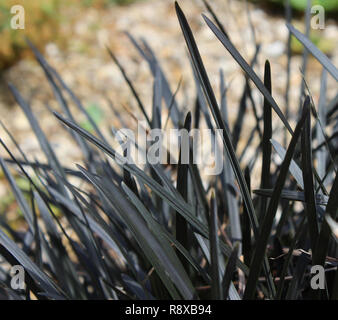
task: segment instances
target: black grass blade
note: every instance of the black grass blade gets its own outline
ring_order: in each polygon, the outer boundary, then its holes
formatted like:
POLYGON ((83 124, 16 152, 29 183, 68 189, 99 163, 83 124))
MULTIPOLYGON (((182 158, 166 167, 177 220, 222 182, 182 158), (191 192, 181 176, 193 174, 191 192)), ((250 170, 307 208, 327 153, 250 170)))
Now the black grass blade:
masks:
POLYGON ((127 75, 125 70, 111 50, 107 47, 108 52, 111 57, 119 69, 122 75, 129 87, 132 93, 136 100, 138 105, 148 124, 150 127, 151 123, 149 117, 146 112, 145 108, 135 88, 131 81, 127 75))
POLYGON ((219 20, 217 16, 212 8, 209 3, 205 0, 203 0, 203 2, 206 8, 213 18, 217 25, 219 29, 223 32, 226 37, 230 40, 228 33, 226 32, 224 27, 222 23, 219 20))
MULTIPOLYGON (((327 219, 324 219, 321 228, 317 243, 316 244, 316 249, 315 254, 313 258, 313 264, 322 265, 324 266, 325 260, 328 250, 329 246, 329 242, 331 234, 331 230, 329 224, 327 223, 327 219)), ((338 175, 336 175, 335 179, 332 186, 326 208, 326 214, 330 216, 333 221, 336 221, 338 214, 338 175)))
POLYGON ((236 261, 238 254, 239 247, 238 243, 237 243, 234 248, 232 253, 228 260, 222 283, 223 291, 224 289, 223 294, 225 298, 228 297, 231 281, 233 277, 236 270, 236 261))
MULTIPOLYGON (((187 163, 188 158, 182 161, 182 151, 184 154, 188 148, 189 151, 189 145, 185 145, 185 141, 181 141, 181 145, 180 149, 178 165, 177 172, 177 191, 181 194, 183 199, 187 202, 188 192, 188 180, 189 166, 187 163)), ((189 232, 188 225, 186 219, 178 213, 176 215, 176 239, 184 248, 188 249, 189 241, 189 232)), ((189 112, 186 117, 183 128, 189 133, 191 125, 191 113, 189 112)), ((181 257, 181 260, 187 271, 188 269, 184 257, 181 257)))
POLYGON ((203 17, 207 24, 221 42, 229 52, 232 56, 238 63, 251 80, 252 80, 260 91, 270 104, 281 120, 290 133, 292 135, 293 131, 285 117, 275 101, 270 94, 262 82, 253 70, 247 63, 240 54, 237 50, 224 35, 207 17, 203 15, 203 17))
MULTIPOLYGON (((306 202, 304 192, 300 191, 295 191, 291 190, 283 189, 281 193, 281 198, 293 201, 297 201, 306 202)), ((273 193, 273 189, 257 189, 252 191, 254 192, 254 193, 261 196, 266 197, 271 197, 273 193)), ((328 201, 328 196, 327 196, 320 194, 316 194, 315 197, 316 204, 326 206, 328 201)))
MULTIPOLYGON (((261 182, 261 188, 266 189, 271 187, 270 165, 271 163, 271 154, 272 150, 270 140, 272 136, 272 120, 271 107, 269 103, 266 98, 264 98, 263 111, 263 115, 264 127, 262 145, 262 159, 261 182)), ((266 61, 265 65, 264 80, 264 84, 270 94, 271 94, 271 70, 269 61, 266 61)), ((261 200, 261 204, 259 217, 262 218, 264 217, 266 210, 266 206, 267 204, 264 198, 261 200)))
POLYGON ((305 121, 305 122, 301 137, 302 162, 303 178, 304 184, 305 206, 309 228, 309 233, 310 235, 312 252, 315 253, 316 248, 315 247, 317 241, 318 235, 318 227, 316 206, 314 190, 313 174, 312 165, 311 140, 311 114, 309 113, 305 121))
POLYGON ((244 299, 254 299, 257 286, 258 279, 262 265, 267 245, 271 231, 272 224, 274 219, 279 202, 280 195, 282 191, 293 155, 299 138, 310 109, 310 100, 308 96, 304 104, 302 116, 296 127, 295 131, 293 135, 280 170, 280 172, 276 181, 273 194, 268 206, 267 211, 260 229, 260 234, 257 240, 255 250, 253 256, 246 288, 244 295, 244 299))
POLYGON ((287 26, 290 31, 304 46, 323 66, 332 76, 337 82, 338 80, 338 71, 337 69, 328 58, 328 57, 319 50, 309 39, 290 24, 287 24, 287 26))

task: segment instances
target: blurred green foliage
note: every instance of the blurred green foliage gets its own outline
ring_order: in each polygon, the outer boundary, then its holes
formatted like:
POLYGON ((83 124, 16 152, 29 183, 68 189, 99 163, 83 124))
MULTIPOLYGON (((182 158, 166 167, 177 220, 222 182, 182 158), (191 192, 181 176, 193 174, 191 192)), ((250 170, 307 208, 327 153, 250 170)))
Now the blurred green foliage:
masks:
MULTIPOLYGON (((67 35, 62 35, 60 26, 66 19, 62 10, 66 7, 75 6, 80 9, 89 7, 102 8, 111 5, 126 5, 139 0, 0 0, 0 35, 1 39, 0 54, 0 71, 12 65, 21 58, 31 54, 30 50, 26 50, 25 36, 32 40, 39 49, 43 50, 45 44, 52 40, 57 41, 61 48, 67 39, 67 35), (15 30, 11 29, 10 23, 13 16, 10 11, 12 5, 22 5, 25 10, 25 30, 15 30)), ((312 5, 320 4, 329 12, 333 12, 338 11, 338 0, 312 0, 312 5)), ((304 11, 308 0, 290 0, 292 7, 297 10, 304 11)), ((252 0, 252 2, 259 3, 270 3, 283 4, 285 0, 252 0)))
MULTIPOLYGON (((334 48, 335 46, 335 40, 322 37, 319 32, 312 31, 310 34, 310 39, 320 50, 326 54, 330 54, 334 48)), ((300 41, 293 36, 291 38, 291 49, 294 54, 300 54, 303 52, 304 46, 299 42, 300 41)))
MULTIPOLYGON (((321 33, 315 30, 311 29, 310 32, 310 40, 322 51, 326 54, 330 54, 334 48, 336 39, 329 39, 323 38, 321 33)), ((312 0, 311 6, 320 5, 324 8, 326 13, 334 15, 338 12, 338 0, 312 0)), ((290 0, 290 5, 292 6, 293 10, 299 13, 305 13, 307 6, 307 0, 290 0)), ((265 4, 278 5, 282 9, 287 0, 251 0, 251 2, 258 4, 265 4)), ((303 46, 296 38, 292 36, 291 47, 293 54, 301 54, 303 51, 303 46)), ((304 26, 300 25, 298 27, 303 33, 302 27, 304 26)), ((282 15, 284 10, 281 10, 282 15)))
POLYGON ((20 49, 26 47, 25 40, 25 36, 29 37, 33 42, 37 43, 40 48, 50 39, 57 36, 59 29, 60 16, 59 13, 61 1, 55 0, 36 0, 32 1, 22 0, 0 0, 0 34, 1 38, 0 57, 0 68, 2 69, 11 65, 21 57, 28 54, 20 49), (25 10, 25 29, 11 29, 11 20, 14 16, 11 12, 11 7, 15 5, 22 5, 25 10))
MULTIPOLYGON (((328 11, 329 12, 338 11, 338 0, 312 0, 312 6, 316 5, 320 5, 324 7, 324 9, 328 11)), ((290 0, 290 3, 293 9, 301 11, 303 11, 306 9, 308 0, 290 0)), ((285 0, 254 0, 252 1, 256 3, 267 2, 274 3, 282 5, 285 3, 285 0)))
POLYGON ((112 5, 110 4, 124 5, 129 4, 138 0, 84 0, 82 1, 85 6, 101 5, 112 5))
POLYGON ((56 40, 61 47, 65 43, 67 36, 61 34, 61 24, 67 21, 66 17, 63 10, 68 7, 75 6, 80 9, 84 9, 91 6, 98 8, 103 8, 110 5, 119 4, 128 4, 136 0, 0 0, 0 35, 1 39, 0 54, 0 70, 7 68, 23 57, 31 54, 29 50, 24 50, 28 47, 25 42, 25 37, 27 37, 42 51, 45 44, 52 40, 56 40), (15 5, 22 5, 25 11, 25 29, 11 29, 11 20, 14 16, 11 12, 11 7, 15 5))
MULTIPOLYGON (((90 103, 86 109, 87 112, 95 123, 97 125, 99 125, 103 119, 104 118, 104 114, 102 110, 99 105, 95 103, 90 103)), ((80 122, 81 127, 90 132, 92 132, 95 130, 94 129, 91 123, 87 120, 80 122)))
MULTIPOLYGON (((320 5, 324 7, 325 10, 330 11, 337 11, 338 9, 338 0, 312 0, 312 6, 316 5, 320 5)), ((307 0, 290 0, 290 2, 293 7, 294 8, 298 10, 305 10, 307 6, 307 0)), ((272 0, 274 1, 283 2, 283 0, 272 0)))

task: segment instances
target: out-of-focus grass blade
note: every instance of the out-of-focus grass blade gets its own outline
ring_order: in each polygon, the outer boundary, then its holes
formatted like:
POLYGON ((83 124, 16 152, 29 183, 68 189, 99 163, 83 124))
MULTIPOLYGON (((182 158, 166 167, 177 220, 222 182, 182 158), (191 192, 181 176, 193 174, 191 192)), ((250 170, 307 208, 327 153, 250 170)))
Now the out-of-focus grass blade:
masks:
POLYGON ((316 207, 315 196, 315 190, 313 180, 312 160, 311 145, 311 114, 309 113, 306 118, 301 137, 302 166, 304 186, 305 204, 305 209, 307 216, 312 251, 314 254, 316 249, 315 247, 318 236, 318 227, 316 207))
MULTIPOLYGON (((22 97, 15 87, 11 84, 8 85, 15 99, 24 112, 38 140, 42 150, 45 154, 51 167, 52 167, 54 171, 59 173, 63 177, 65 177, 65 173, 49 143, 39 124, 30 107, 22 97)), ((67 194, 62 182, 58 180, 58 186, 61 191, 66 195, 67 194)))
POLYGON ((154 78, 156 77, 156 69, 159 68, 162 79, 163 97, 166 103, 167 107, 172 109, 170 115, 175 126, 177 128, 180 120, 180 113, 176 101, 172 101, 173 95, 170 88, 168 81, 166 78, 164 73, 161 68, 159 63, 156 58, 151 49, 143 39, 142 44, 146 47, 144 51, 134 38, 128 31, 126 34, 130 40, 142 57, 146 60, 149 65, 151 71, 154 78))
POLYGON ((336 96, 329 102, 325 108, 326 111, 327 109, 327 116, 328 122, 331 122, 333 119, 334 114, 335 114, 338 109, 338 94, 336 94, 336 96))
POLYGON ((281 120, 285 126, 292 135, 293 131, 285 117, 275 101, 270 94, 262 82, 253 70, 247 63, 240 54, 237 50, 225 36, 207 17, 203 15, 203 17, 207 24, 221 42, 249 77, 255 84, 259 90, 267 100, 270 104, 281 120))
MULTIPOLYGON (((292 37, 290 32, 288 32, 287 48, 286 52, 287 58, 287 64, 286 71, 287 75, 286 79, 285 98, 285 116, 287 120, 289 120, 290 106, 290 85, 291 65, 292 54, 291 49, 291 41, 292 37)), ((286 22, 290 23, 292 18, 292 11, 290 3, 290 0, 286 0, 285 11, 286 22)), ((285 144, 286 146, 287 133, 285 128, 284 146, 285 144)))
MULTIPOLYGON (((232 240, 234 242, 242 242, 242 237, 241 224, 239 210, 237 195, 238 188, 235 182, 235 179, 232 167, 227 155, 225 155, 223 162, 223 171, 220 177, 221 179, 223 191, 226 200, 225 203, 229 217, 230 228, 232 240)), ((224 80, 224 75, 221 70, 220 77, 221 101, 221 114, 226 128, 230 133, 229 128, 228 113, 226 99, 226 90, 224 80)), ((238 249, 239 255, 241 255, 242 247, 240 244, 238 249)), ((248 221, 248 227, 250 230, 250 221, 248 221)))
MULTIPOLYGON (((281 193, 281 198, 293 201, 299 201, 303 202, 307 201, 305 199, 304 192, 298 191, 288 190, 284 189, 281 193)), ((261 196, 266 197, 271 197, 273 193, 273 189, 256 189, 258 190, 253 190, 254 193, 261 196)), ((318 205, 322 205, 326 206, 328 201, 328 197, 324 195, 320 194, 316 194, 315 197, 316 202, 318 205)))
MULTIPOLYGON (((66 114, 69 119, 75 122, 74 118, 69 108, 66 100, 64 96, 54 79, 48 63, 40 53, 36 47, 27 39, 25 40, 33 52, 38 62, 42 68, 51 87, 55 97, 61 107, 66 114)), ((70 132, 74 139, 78 144, 82 150, 86 158, 89 158, 90 151, 88 146, 85 141, 74 132, 70 132)))
POLYGON ((40 237, 40 231, 38 221, 38 216, 36 208, 36 206, 33 195, 33 187, 34 186, 30 185, 29 195, 29 199, 31 204, 31 210, 33 214, 34 231, 35 249, 35 260, 34 260, 38 267, 41 269, 43 264, 42 256, 41 241, 43 241, 40 237))
POLYGON ((337 69, 328 58, 328 57, 319 50, 307 37, 296 29, 291 24, 287 23, 286 25, 289 30, 304 46, 321 64, 333 77, 337 82, 338 80, 338 71, 337 69))
POLYGON ((279 202, 280 197, 287 175, 291 161, 293 155, 304 124, 309 112, 310 100, 308 96, 305 101, 302 116, 296 127, 284 159, 275 185, 273 194, 268 206, 267 211, 260 229, 260 234, 257 240, 255 250, 253 256, 246 288, 244 295, 244 299, 254 299, 258 281, 258 278, 260 274, 268 240, 270 236, 273 222, 279 202))
POLYGON ((333 234, 336 238, 337 241, 338 239, 338 223, 334 220, 333 220, 331 216, 327 214, 325 217, 326 221, 330 227, 333 234))
MULTIPOLYGON (((303 100, 305 92, 305 78, 306 78, 308 62, 309 58, 309 54, 308 49, 304 47, 302 55, 302 62, 300 70, 303 75, 303 80, 301 83, 300 87, 299 104, 299 113, 301 113, 303 100)), ((306 0, 307 4, 305 12, 305 29, 306 37, 309 37, 310 33, 311 3, 312 0, 306 0)))
MULTIPOLYGON (((251 89, 248 79, 247 75, 245 78, 245 82, 244 86, 239 105, 239 107, 236 120, 233 126, 232 137, 233 145, 235 150, 237 150, 237 146, 240 139, 240 134, 243 127, 243 123, 247 108, 247 99, 248 97, 253 105, 254 113, 256 115, 254 102, 252 98, 251 89)), ((253 67, 257 61, 257 57, 261 46, 257 46, 256 49, 255 54, 250 64, 250 67, 253 68, 253 67)), ((257 121, 256 125, 255 130, 258 129, 259 134, 260 133, 259 129, 259 125, 257 121)))
MULTIPOLYGON (((326 105, 327 79, 327 71, 323 67, 321 78, 320 93, 318 105, 318 122, 316 126, 316 130, 317 144, 319 145, 323 143, 328 145, 329 141, 324 139, 325 137, 322 131, 326 126, 327 122, 327 118, 326 114, 328 109, 325 109, 326 105)), ((319 149, 316 155, 318 177, 319 176, 322 180, 325 175, 326 171, 326 161, 327 157, 326 150, 323 149, 319 149)))
POLYGON ((167 125, 171 116, 171 111, 173 107, 174 103, 176 99, 176 97, 181 87, 182 81, 182 77, 181 77, 178 84, 176 89, 172 97, 170 104, 168 108, 168 114, 165 122, 164 125, 163 129, 165 130, 167 127, 167 125))
POLYGON ((249 88, 248 81, 246 78, 246 83, 245 83, 243 92, 240 100, 239 107, 236 120, 233 126, 232 137, 232 142, 235 150, 237 149, 238 143, 240 139, 240 134, 243 127, 243 123, 247 108, 247 99, 249 88))
MULTIPOLYGON (((230 226, 231 236, 233 243, 240 241, 241 243, 242 237, 240 218, 240 213, 238 205, 238 201, 237 197, 238 193, 238 188, 235 182, 232 168, 230 162, 227 157, 225 157, 223 173, 224 183, 225 184, 224 189, 225 196, 227 209, 228 210, 229 220, 230 226)), ((241 252, 241 245, 239 248, 239 252, 241 252)), ((250 229, 250 220, 248 226, 250 229)))
POLYGON ((93 119, 86 110, 83 106, 81 102, 70 88, 68 87, 59 74, 47 61, 35 46, 27 39, 28 44, 34 53, 37 60, 45 72, 47 78, 50 82, 52 86, 53 90, 56 90, 57 97, 62 104, 68 109, 67 103, 53 78, 53 75, 68 94, 78 108, 86 117, 88 121, 102 140, 105 140, 103 135, 93 119))
POLYGON ((202 219, 206 222, 208 221, 208 216, 209 208, 207 200, 206 192, 204 188, 202 180, 199 169, 198 170, 197 164, 193 163, 193 151, 192 142, 190 145, 189 159, 190 157, 189 166, 189 170, 192 182, 193 187, 195 191, 197 200, 199 205, 204 213, 204 215, 202 215, 202 219))
POLYGON ((119 69, 122 75, 130 89, 137 102, 138 105, 148 124, 150 127, 151 125, 150 120, 146 112, 143 104, 131 81, 127 75, 123 67, 118 60, 111 50, 107 47, 108 52, 111 57, 119 69))
MULTIPOLYGON (((334 165, 334 171, 337 172, 337 168, 336 168, 333 155, 334 153, 330 147, 328 140, 327 134, 325 133, 326 119, 326 114, 325 116, 326 111, 321 110, 321 115, 318 114, 315 108, 315 104, 312 97, 311 92, 307 83, 303 76, 303 82, 309 95, 311 98, 311 111, 317 122, 317 128, 316 132, 322 135, 328 152, 328 156, 331 162, 330 165, 334 165)), ((320 99, 319 104, 322 104, 323 96, 325 91, 326 83, 325 85, 326 79, 326 71, 324 68, 321 78, 320 99)), ((327 193, 322 181, 325 181, 325 178, 320 178, 314 166, 313 168, 313 172, 317 181, 318 181, 321 188, 323 192, 327 193)), ((326 172, 327 175, 330 170, 326 172)))
MULTIPOLYGON (((326 142, 329 146, 330 144, 330 143, 333 139, 337 138, 338 134, 338 131, 334 132, 330 137, 328 137, 327 141, 324 141, 317 146, 317 147, 313 149, 313 153, 317 153, 322 147, 326 145, 326 142)), ((330 148, 331 150, 331 147, 330 148)), ((325 178, 325 175, 324 176, 325 178)))
POLYGON ((77 107, 86 117, 88 122, 102 140, 105 141, 105 139, 101 131, 97 125, 96 122, 90 114, 82 104, 80 100, 68 86, 55 69, 48 64, 48 66, 51 72, 59 82, 60 84, 74 102, 77 107))
MULTIPOLYGON (((304 189, 303 177, 302 172, 298 165, 297 164, 293 159, 290 164, 289 169, 290 172, 297 182, 301 189, 304 189)), ((279 156, 282 161, 284 160, 286 154, 286 150, 276 141, 273 139, 271 139, 271 142, 275 150, 279 156)))
POLYGON ((22 212, 27 222, 32 233, 34 233, 35 227, 34 229, 33 216, 29 206, 26 201, 21 191, 17 185, 14 178, 8 169, 6 164, 2 158, 0 156, 0 164, 5 175, 9 183, 17 201, 22 212))
POLYGON ((211 15, 215 21, 219 29, 223 32, 226 37, 230 40, 228 33, 226 32, 224 27, 220 21, 219 20, 217 16, 212 8, 209 3, 205 0, 203 0, 203 2, 208 11, 211 15))
MULTIPOLYGON (((200 82, 198 78, 198 76, 193 65, 192 64, 192 69, 196 86, 197 92, 197 107, 199 108, 198 112, 199 111, 203 114, 207 127, 212 130, 213 127, 212 122, 210 117, 210 113, 208 111, 207 104, 204 97, 200 82)), ((212 133, 213 135, 213 130, 212 133)))
POLYGON ((221 113, 225 124, 229 132, 230 132, 228 116, 227 97, 227 93, 228 87, 226 87, 224 76, 224 72, 221 68, 220 73, 220 97, 221 113))

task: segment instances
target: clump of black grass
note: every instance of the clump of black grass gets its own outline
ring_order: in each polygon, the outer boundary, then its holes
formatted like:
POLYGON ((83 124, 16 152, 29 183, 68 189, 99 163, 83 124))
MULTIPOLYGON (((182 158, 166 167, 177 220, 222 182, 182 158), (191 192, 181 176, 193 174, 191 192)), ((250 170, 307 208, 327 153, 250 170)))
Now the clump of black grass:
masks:
MULTIPOLYGON (((13 229, 8 223, 6 212, 1 213, 0 254, 9 265, 22 265, 26 273, 26 290, 18 291, 11 289, 11 278, 5 265, 0 265, 0 297, 6 299, 103 299, 332 299, 338 299, 337 242, 331 228, 335 226, 338 208, 337 156, 338 142, 338 95, 326 103, 326 79, 330 76, 338 81, 338 69, 307 38, 288 23, 288 29, 304 46, 304 67, 309 53, 313 55, 323 67, 319 105, 315 105, 304 80, 301 90, 299 118, 294 129, 290 124, 291 116, 289 101, 289 67, 285 94, 286 108, 281 108, 273 97, 270 63, 266 61, 263 82, 253 70, 257 59, 248 64, 232 43, 231 38, 208 3, 204 1, 212 20, 203 15, 206 24, 244 71, 245 83, 238 109, 238 116, 233 126, 228 120, 226 87, 223 72, 220 78, 221 95, 219 99, 211 86, 188 21, 176 2, 176 12, 190 56, 197 87, 197 95, 194 105, 185 117, 155 54, 144 40, 139 42, 128 34, 132 44, 149 65, 154 81, 152 114, 148 113, 131 80, 113 52, 109 52, 125 79, 149 129, 165 127, 169 120, 175 128, 199 128, 202 118, 210 129, 222 129, 222 142, 225 150, 223 172, 210 181, 204 181, 202 169, 191 160, 187 165, 179 159, 177 165, 153 165, 149 163, 142 167, 129 163, 114 165, 108 159, 119 160, 122 156, 111 147, 106 137, 76 96, 32 44, 30 45, 52 88, 63 114, 55 113, 55 120, 63 123, 83 153, 83 165, 74 170, 62 166, 31 108, 13 85, 8 86, 25 114, 47 159, 45 163, 29 159, 7 130, 21 156, 15 157, 1 139, 1 144, 8 154, 8 158, 0 158, 0 164, 25 219, 25 232, 13 229), (249 105, 253 106, 256 122, 241 154, 238 147, 249 105), (325 267, 325 290, 312 290, 310 282, 312 264, 325 267), (92 134, 82 128, 69 107, 69 98, 94 128, 92 134), (260 189, 251 191, 251 174, 255 166, 261 166, 260 189), (20 189, 9 167, 15 167, 29 183, 29 190, 20 189), (265 102, 254 101, 252 94, 253 84, 261 93, 265 102), (167 107, 168 120, 162 125, 162 102, 167 107), (282 132, 285 136, 284 146, 277 142, 274 135, 282 132), (272 126, 273 112, 280 118, 278 129, 272 126), (256 135, 260 143, 254 144, 256 135), (250 150, 257 150, 249 157, 250 150)), ((290 22, 291 11, 288 6, 287 17, 290 22)), ((292 57, 288 49, 288 67, 292 57)))

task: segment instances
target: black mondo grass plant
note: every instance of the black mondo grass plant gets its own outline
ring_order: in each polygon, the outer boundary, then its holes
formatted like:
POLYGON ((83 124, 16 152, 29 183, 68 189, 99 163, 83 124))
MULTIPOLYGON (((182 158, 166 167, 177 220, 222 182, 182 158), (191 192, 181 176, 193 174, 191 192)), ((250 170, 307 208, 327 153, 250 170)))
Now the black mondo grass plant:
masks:
MULTIPOLYGON (((209 4, 204 0, 209 17, 202 15, 206 24, 242 69, 246 80, 235 123, 229 123, 225 81, 222 72, 220 77, 221 96, 219 100, 211 85, 188 21, 179 5, 175 3, 177 16, 189 54, 196 82, 197 93, 193 110, 183 112, 154 53, 145 41, 139 41, 128 34, 132 44, 149 65, 154 80, 152 113, 148 113, 128 74, 112 51, 107 51, 116 64, 139 107, 148 130, 166 128, 168 121, 176 129, 200 129, 203 118, 214 139, 219 132, 219 146, 222 171, 207 179, 202 169, 194 160, 193 148, 195 137, 191 137, 177 155, 166 154, 178 159, 175 164, 152 163, 148 158, 141 166, 128 157, 125 146, 134 141, 124 135, 120 142, 124 153, 118 152, 58 73, 27 39, 51 87, 62 112, 54 111, 55 121, 60 121, 82 151, 83 161, 75 170, 62 166, 30 106, 11 83, 9 89, 29 121, 47 161, 30 160, 3 125, 21 155, 16 157, 1 139, 1 146, 9 155, 0 159, 1 166, 26 222, 25 231, 14 230, 6 220, 6 213, 0 214, 0 255, 6 263, 0 264, 0 299, 111 299, 115 300, 144 299, 218 299, 222 300, 261 299, 338 299, 338 229, 337 225, 338 201, 337 163, 338 137, 338 95, 328 102, 315 105, 304 77, 299 115, 295 126, 291 126, 286 92, 286 108, 278 105, 273 97, 270 63, 266 61, 263 81, 254 72, 254 62, 247 63, 232 43, 231 38, 209 4), (240 155, 237 147, 244 125, 244 115, 249 105, 253 105, 256 124, 240 155), (16 264, 25 269, 25 289, 13 290, 8 269, 16 264), (323 266, 325 272, 324 287, 317 290, 311 285, 311 267, 323 266), (82 128, 69 107, 68 98, 75 104, 77 112, 85 115, 93 128, 92 133, 82 128), (272 114, 278 115, 281 132, 286 138, 282 146, 274 137, 277 129, 272 126, 272 114), (251 190, 251 178, 255 166, 261 167, 260 189, 251 190), (19 188, 13 173, 13 167, 28 181, 29 190, 19 188), (263 96, 263 104, 254 101, 251 92, 254 84, 263 96), (244 156, 251 148, 256 150, 249 161, 244 162, 244 156), (259 137, 260 145, 254 145, 254 135, 259 137), (189 151, 188 158, 184 156, 184 149, 189 151)), ((310 42, 308 38, 288 23, 288 29, 303 45, 307 53, 313 55, 323 67, 325 76, 338 80, 338 70, 325 55, 310 42)), ((325 95, 325 78, 321 77, 321 95, 325 95)), ((112 134, 117 136, 118 128, 113 128, 112 134)), ((288 62, 292 58, 288 49, 288 62)), ((290 19, 291 8, 287 10, 290 19)))

